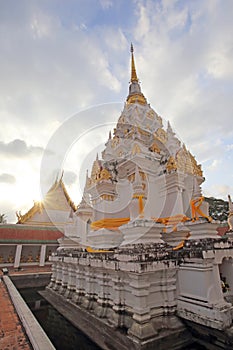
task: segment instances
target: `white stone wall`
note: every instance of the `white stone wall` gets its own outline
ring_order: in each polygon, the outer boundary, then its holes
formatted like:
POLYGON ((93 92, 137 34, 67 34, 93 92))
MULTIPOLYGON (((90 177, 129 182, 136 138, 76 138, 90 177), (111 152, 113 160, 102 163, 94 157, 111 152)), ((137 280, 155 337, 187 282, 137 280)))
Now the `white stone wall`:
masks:
POLYGON ((232 316, 233 306, 225 300, 220 279, 220 271, 222 270, 226 272, 228 276, 233 274, 232 265, 220 267, 225 254, 233 254, 230 250, 226 250, 224 255, 224 250, 203 252, 204 259, 188 259, 180 265, 178 272, 177 286, 178 296, 178 304, 177 309, 178 315, 184 318, 203 325, 218 329, 225 329, 231 326, 232 322, 232 316))
POLYGON ((116 326, 124 327, 128 328, 128 332, 132 336, 144 338, 155 333, 154 324, 157 328, 159 323, 158 319, 165 316, 168 317, 174 315, 176 308, 176 279, 177 269, 172 262, 169 266, 162 262, 136 262, 109 260, 102 259, 101 256, 94 258, 90 258, 87 254, 87 257, 52 257, 53 265, 53 273, 50 288, 70 299, 77 304, 87 309, 91 309, 99 317, 106 318, 107 322, 116 326))

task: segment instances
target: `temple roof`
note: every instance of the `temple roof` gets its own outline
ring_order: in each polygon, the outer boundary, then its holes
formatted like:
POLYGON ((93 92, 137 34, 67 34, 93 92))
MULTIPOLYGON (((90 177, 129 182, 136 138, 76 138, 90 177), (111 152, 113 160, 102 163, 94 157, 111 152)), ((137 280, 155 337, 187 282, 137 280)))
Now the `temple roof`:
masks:
POLYGON ((17 224, 24 224, 29 221, 33 221, 33 217, 37 214, 42 214, 43 210, 54 211, 62 211, 69 212, 71 208, 75 212, 77 208, 71 199, 66 189, 61 176, 60 180, 56 180, 45 196, 41 202, 35 200, 33 207, 31 208, 23 215, 19 212, 16 213, 18 219, 17 224))

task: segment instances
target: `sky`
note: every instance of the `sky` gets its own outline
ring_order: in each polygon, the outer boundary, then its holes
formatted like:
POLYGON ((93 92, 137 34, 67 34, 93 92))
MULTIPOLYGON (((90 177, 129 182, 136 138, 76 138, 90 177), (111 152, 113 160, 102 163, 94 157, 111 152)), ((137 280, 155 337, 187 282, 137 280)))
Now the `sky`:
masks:
POLYGON ((206 180, 203 186, 203 195, 226 199, 228 194, 233 195, 233 20, 233 0, 128 0, 19 0, 0 0, 0 165, 0 213, 5 213, 9 222, 16 222, 15 211, 24 213, 32 207, 33 201, 41 199, 63 168, 66 187, 75 203, 79 203, 87 169, 108 138, 108 131, 113 129, 122 110, 127 96, 130 77, 130 45, 133 41, 137 73, 141 83, 142 91, 154 110, 170 123, 181 140, 201 164, 206 180))

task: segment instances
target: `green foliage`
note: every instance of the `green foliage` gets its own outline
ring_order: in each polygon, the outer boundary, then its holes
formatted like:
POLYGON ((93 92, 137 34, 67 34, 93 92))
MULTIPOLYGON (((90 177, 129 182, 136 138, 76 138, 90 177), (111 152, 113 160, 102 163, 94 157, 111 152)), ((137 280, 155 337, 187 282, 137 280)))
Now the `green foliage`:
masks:
POLYGON ((217 199, 212 197, 205 197, 205 199, 209 204, 209 212, 211 217, 215 220, 226 221, 228 217, 229 211, 228 205, 228 201, 225 201, 221 199, 217 199))

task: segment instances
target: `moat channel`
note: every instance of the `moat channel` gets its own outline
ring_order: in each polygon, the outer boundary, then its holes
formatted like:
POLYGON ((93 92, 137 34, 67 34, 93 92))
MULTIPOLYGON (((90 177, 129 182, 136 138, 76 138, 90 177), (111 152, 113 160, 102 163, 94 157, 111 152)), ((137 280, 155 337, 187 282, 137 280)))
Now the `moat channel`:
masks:
POLYGON ((80 331, 76 328, 59 313, 41 296, 39 295, 38 291, 45 288, 25 288, 19 290, 20 293, 38 321, 42 327, 57 350, 102 350, 80 331))
MULTIPOLYGON (((38 291, 43 290, 43 287, 38 288, 20 288, 19 291, 22 296, 27 304, 42 327, 57 350, 101 350, 101 348, 97 345, 82 332, 76 328, 68 321, 39 294, 38 291)), ((195 343, 189 346, 187 350, 196 350, 200 349, 204 350, 205 348, 195 343)))

